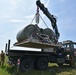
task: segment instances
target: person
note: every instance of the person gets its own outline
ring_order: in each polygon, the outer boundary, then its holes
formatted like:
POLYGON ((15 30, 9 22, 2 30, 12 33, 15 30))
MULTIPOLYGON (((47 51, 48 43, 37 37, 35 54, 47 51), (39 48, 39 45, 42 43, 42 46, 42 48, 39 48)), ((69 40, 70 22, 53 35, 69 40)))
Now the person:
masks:
POLYGON ((1 59, 0 63, 2 67, 4 64, 5 59, 5 55, 2 49, 0 56, 1 59))

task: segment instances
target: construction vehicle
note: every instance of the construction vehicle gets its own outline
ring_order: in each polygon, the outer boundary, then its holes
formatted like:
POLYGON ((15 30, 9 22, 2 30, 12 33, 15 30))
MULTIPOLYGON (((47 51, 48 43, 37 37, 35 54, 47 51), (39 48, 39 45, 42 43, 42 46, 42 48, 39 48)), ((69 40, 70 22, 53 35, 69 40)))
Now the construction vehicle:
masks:
MULTIPOLYGON (((5 52, 6 50, 6 55, 7 55, 11 64, 13 64, 17 65, 18 62, 19 66, 19 69, 22 71, 26 71, 36 68, 34 69, 44 70, 48 68, 48 62, 52 63, 56 63, 60 66, 63 66, 63 64, 68 64, 73 67, 75 66, 74 59, 74 44, 76 44, 76 43, 75 43, 71 41, 66 41, 60 44, 62 45, 59 45, 58 42, 59 34, 58 29, 56 23, 56 18, 52 15, 50 13, 47 9, 40 1, 41 0, 38 0, 36 3, 37 5, 44 13, 50 20, 52 24, 52 26, 55 31, 55 36, 56 34, 55 39, 56 39, 55 42, 56 40, 55 44, 54 41, 52 44, 48 44, 39 42, 38 43, 34 42, 36 43, 25 42, 25 40, 21 41, 18 42, 14 44, 15 46, 28 47, 37 48, 41 49, 41 51, 37 51, 21 50, 11 49, 10 46, 10 39, 6 45, 5 52), (68 44, 69 46, 69 50, 67 50, 68 48, 68 44), (30 46, 31 45, 33 46, 30 46)), ((43 40, 40 36, 37 37, 41 38, 43 40)))

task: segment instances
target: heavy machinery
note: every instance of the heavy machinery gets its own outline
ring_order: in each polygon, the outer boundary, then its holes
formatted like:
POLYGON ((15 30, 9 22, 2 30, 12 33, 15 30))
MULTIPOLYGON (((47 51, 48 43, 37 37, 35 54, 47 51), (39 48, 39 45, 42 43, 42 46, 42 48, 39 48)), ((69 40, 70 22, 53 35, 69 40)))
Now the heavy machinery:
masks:
MULTIPOLYGON (((61 45, 58 44, 58 40, 60 35, 58 31, 58 29, 56 23, 57 22, 55 17, 53 16, 55 15, 51 15, 47 8, 39 1, 41 0, 38 0, 36 3, 37 7, 41 9, 46 16, 48 17, 51 22, 51 24, 53 28, 54 31, 53 31, 49 28, 44 28, 46 29, 39 28, 37 24, 35 25, 31 24, 26 27, 20 31, 19 32, 17 35, 17 38, 18 42, 17 42, 13 45, 18 46, 27 47, 40 48, 44 48, 57 47, 61 45)), ((39 11, 36 12, 39 13, 39 11)))
MULTIPOLYGON (((29 35, 32 34, 32 37, 30 36, 31 37, 29 40, 33 41, 33 40, 36 42, 28 42, 30 41, 22 39, 20 38, 24 35, 20 34, 23 35, 17 39, 21 39, 16 43, 13 45, 17 46, 26 47, 39 48, 42 50, 40 51, 35 51, 23 50, 19 49, 21 50, 11 49, 10 48, 10 40, 9 40, 7 45, 6 43, 6 49, 5 47, 6 54, 8 57, 11 64, 13 64, 17 65, 17 60, 19 64, 19 69, 22 71, 27 71, 35 68, 36 69, 44 70, 48 68, 48 62, 52 63, 56 63, 60 66, 62 66, 64 64, 68 64, 73 67, 74 67, 74 44, 76 44, 76 43, 72 43, 72 41, 70 42, 70 41, 66 41, 62 43, 60 44, 62 45, 58 44, 58 42, 59 34, 56 23, 56 18, 52 15, 50 13, 46 7, 39 1, 41 0, 37 0, 36 5, 37 3, 37 5, 44 13, 50 20, 52 24, 53 29, 55 30, 55 34, 54 39, 56 41, 52 42, 49 42, 49 39, 48 41, 45 39, 44 38, 48 36, 46 35, 42 35, 36 34, 36 38, 36 39, 34 38, 32 40, 31 38, 33 37, 33 34, 32 33, 28 34, 29 35), (66 45, 70 44, 69 45, 69 50, 67 50, 68 48, 67 48, 68 46, 66 45), (38 40, 36 40, 37 39, 38 38, 38 40), (66 43, 68 42, 70 43, 66 43)), ((44 30, 40 29, 41 32, 44 30)), ((29 36, 27 37, 28 38, 29 36)))
POLYGON ((68 41, 63 41, 63 47, 65 50, 65 55, 68 55, 66 56, 68 60, 65 61, 70 64, 70 66, 76 67, 75 62, 76 64, 76 42, 70 41, 72 40, 66 40, 68 41), (67 61, 70 60, 70 62, 67 61))

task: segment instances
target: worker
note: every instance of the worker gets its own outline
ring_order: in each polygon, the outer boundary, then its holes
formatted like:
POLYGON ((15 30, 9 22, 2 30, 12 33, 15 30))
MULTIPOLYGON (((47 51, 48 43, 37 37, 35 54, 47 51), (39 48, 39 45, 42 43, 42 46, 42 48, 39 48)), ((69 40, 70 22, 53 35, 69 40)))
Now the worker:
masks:
POLYGON ((0 56, 1 60, 0 61, 2 67, 4 64, 5 59, 5 55, 2 49, 0 56))

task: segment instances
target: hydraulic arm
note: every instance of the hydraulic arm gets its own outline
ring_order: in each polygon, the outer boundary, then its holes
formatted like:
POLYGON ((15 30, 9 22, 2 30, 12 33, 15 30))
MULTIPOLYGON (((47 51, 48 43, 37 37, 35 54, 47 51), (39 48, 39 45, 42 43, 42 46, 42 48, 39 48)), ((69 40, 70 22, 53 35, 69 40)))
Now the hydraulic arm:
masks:
POLYGON ((55 32, 57 42, 60 35, 58 31, 58 29, 56 23, 57 21, 55 17, 53 16, 55 15, 50 14, 50 13, 46 7, 45 8, 44 4, 41 3, 40 0, 37 0, 36 3, 36 4, 43 12, 49 19, 51 22, 53 28, 55 32))

